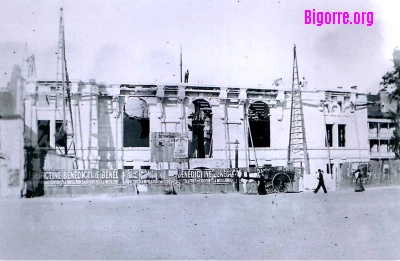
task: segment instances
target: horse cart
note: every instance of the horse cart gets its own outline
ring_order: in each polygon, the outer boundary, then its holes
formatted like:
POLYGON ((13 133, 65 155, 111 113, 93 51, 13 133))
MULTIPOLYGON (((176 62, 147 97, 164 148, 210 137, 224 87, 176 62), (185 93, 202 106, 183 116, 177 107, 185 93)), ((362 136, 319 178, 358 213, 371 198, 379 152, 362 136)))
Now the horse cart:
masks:
POLYGON ((295 169, 290 169, 283 167, 265 167, 263 168, 258 168, 256 173, 249 173, 249 175, 244 178, 249 180, 250 183, 252 180, 259 182, 262 180, 264 181, 266 187, 266 191, 268 194, 275 193, 286 193, 289 189, 293 187, 293 183, 295 180, 295 169))

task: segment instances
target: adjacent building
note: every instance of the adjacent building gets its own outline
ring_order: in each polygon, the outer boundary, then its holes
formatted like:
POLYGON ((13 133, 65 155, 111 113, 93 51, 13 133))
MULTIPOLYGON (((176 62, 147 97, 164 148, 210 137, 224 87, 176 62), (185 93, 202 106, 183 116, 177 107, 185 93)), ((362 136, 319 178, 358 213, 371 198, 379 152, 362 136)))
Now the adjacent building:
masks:
POLYGON ((395 124, 393 120, 394 114, 397 108, 396 106, 396 102, 390 100, 388 92, 382 89, 378 94, 374 95, 368 95, 367 98, 370 105, 368 108, 368 138, 370 149, 370 154, 371 160, 390 160, 395 158, 395 155, 390 145, 391 145, 390 141, 393 135, 395 128, 395 124))
POLYGON ((12 77, 7 87, 0 89, 0 198, 20 197, 21 186, 25 183, 23 181, 25 175, 24 164, 25 164, 24 149, 24 116, 22 102, 23 102, 24 86, 24 82, 21 76, 21 69, 16 65, 13 70, 12 77))

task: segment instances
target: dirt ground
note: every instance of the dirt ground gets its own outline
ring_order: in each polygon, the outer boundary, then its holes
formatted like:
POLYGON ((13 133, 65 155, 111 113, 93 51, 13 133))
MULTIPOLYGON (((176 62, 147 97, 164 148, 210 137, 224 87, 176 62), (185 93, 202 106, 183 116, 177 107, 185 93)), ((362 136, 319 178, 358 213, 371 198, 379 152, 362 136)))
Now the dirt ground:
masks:
POLYGON ((400 259, 400 188, 368 189, 362 193, 343 191, 316 194, 308 192, 299 193, 275 194, 265 196, 234 194, 211 194, 154 196, 138 195, 127 197, 115 197, 47 198, 40 198, 13 200, 0 200, 0 259, 201 259, 400 259))

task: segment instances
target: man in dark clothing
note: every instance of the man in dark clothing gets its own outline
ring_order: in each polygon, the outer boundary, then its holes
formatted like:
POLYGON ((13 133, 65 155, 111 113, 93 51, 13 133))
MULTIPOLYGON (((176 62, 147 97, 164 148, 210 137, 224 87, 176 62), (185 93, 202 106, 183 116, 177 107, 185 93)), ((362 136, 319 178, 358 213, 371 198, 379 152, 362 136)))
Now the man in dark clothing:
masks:
POLYGON ((321 186, 323 189, 325 194, 326 193, 327 193, 326 187, 325 186, 323 177, 323 173, 321 169, 318 169, 319 176, 318 177, 319 180, 317 188, 314 191, 314 193, 317 193, 321 186))
POLYGON ((184 82, 187 83, 188 83, 189 75, 189 71, 187 70, 185 74, 184 82))
POLYGON ((234 191, 239 192, 239 177, 237 171, 239 170, 235 169, 233 179, 233 183, 234 191))

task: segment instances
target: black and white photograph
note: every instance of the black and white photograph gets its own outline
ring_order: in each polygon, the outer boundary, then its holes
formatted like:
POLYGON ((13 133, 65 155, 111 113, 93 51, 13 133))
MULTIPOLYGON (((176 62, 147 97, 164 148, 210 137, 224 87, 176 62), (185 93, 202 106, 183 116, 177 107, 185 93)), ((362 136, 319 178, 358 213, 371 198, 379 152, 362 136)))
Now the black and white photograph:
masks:
POLYGON ((400 1, 395 0, 85 0, 0 0, 0 260, 400 260, 400 1))

